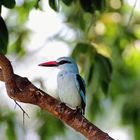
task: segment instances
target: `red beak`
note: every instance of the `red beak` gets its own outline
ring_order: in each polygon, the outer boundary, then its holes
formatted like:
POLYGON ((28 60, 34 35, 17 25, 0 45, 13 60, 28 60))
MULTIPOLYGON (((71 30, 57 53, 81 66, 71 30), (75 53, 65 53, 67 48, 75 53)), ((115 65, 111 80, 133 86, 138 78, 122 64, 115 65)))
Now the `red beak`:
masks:
POLYGON ((55 61, 49 61, 51 62, 46 62, 39 64, 39 66, 52 67, 58 66, 58 63, 55 61))

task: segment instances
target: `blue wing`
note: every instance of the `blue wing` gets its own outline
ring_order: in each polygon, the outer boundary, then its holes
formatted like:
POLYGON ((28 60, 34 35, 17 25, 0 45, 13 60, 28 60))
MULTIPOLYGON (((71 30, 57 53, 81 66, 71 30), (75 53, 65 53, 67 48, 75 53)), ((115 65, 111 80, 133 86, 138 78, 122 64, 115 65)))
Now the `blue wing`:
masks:
POLYGON ((86 94, 85 96, 86 92, 85 87, 85 83, 81 76, 78 74, 76 74, 76 78, 78 82, 80 94, 82 101, 82 105, 83 115, 85 111, 86 101, 86 94))

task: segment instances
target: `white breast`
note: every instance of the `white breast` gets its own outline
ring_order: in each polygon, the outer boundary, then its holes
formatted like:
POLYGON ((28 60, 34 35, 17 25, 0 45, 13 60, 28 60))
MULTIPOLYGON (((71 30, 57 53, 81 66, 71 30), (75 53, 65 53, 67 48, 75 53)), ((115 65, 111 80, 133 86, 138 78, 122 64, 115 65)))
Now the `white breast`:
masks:
POLYGON ((76 75, 74 73, 66 72, 60 72, 57 77, 57 79, 58 91, 60 100, 65 103, 69 106, 73 108, 77 108, 76 107, 81 105, 81 99, 78 88, 76 84, 76 75))

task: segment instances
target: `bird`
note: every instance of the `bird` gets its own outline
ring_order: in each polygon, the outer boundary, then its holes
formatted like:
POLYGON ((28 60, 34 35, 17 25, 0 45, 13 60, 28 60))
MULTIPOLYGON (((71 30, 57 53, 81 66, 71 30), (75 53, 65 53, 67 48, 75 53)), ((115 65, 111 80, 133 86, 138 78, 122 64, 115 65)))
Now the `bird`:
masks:
POLYGON ((80 108, 80 111, 84 116, 86 104, 86 92, 84 79, 79 75, 79 72, 78 67, 74 60, 70 57, 61 57, 56 60, 57 61, 52 61, 46 62, 39 64, 39 66, 50 67, 55 67, 59 69, 59 71, 57 75, 57 86, 58 94, 60 101, 68 106, 73 109, 79 110, 80 108))

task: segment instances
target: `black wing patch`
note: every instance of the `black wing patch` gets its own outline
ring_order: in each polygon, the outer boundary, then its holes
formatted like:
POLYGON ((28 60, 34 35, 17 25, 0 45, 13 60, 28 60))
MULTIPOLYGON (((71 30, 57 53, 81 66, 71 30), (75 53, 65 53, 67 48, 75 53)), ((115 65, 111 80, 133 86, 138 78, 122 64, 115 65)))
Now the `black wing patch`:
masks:
POLYGON ((86 95, 85 85, 84 81, 78 73, 76 76, 76 77, 80 87, 80 94, 82 101, 82 107, 83 115, 85 113, 86 99, 85 93, 86 95))

